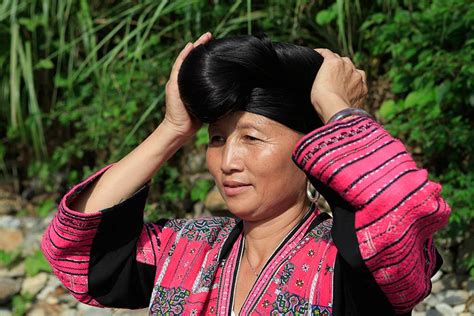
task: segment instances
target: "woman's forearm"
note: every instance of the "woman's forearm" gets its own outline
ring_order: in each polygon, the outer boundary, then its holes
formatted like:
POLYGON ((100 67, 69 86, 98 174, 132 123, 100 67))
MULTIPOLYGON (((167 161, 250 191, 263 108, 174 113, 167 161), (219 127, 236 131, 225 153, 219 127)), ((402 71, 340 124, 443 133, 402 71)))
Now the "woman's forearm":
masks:
POLYGON ((91 213, 115 205, 129 197, 147 182, 159 169, 189 138, 181 135, 164 123, 161 123, 155 131, 146 138, 143 142, 127 155, 117 162, 82 192, 80 193, 70 206, 73 210, 86 213, 91 213))

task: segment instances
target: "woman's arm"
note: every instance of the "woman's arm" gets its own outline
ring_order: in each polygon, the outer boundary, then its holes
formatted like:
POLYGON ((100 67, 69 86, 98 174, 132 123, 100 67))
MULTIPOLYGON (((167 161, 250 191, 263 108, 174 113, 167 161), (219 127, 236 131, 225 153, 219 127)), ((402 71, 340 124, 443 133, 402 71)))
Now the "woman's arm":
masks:
MULTIPOLYGON (((341 273, 337 274, 345 282, 335 298, 346 297, 348 301, 337 306, 351 305, 360 315, 370 313, 375 309, 386 314, 403 314, 409 311, 428 294, 431 288, 430 278, 443 262, 433 244, 433 234, 447 223, 451 209, 440 196, 441 185, 430 181, 426 170, 417 168, 416 164, 402 143, 393 137, 379 124, 370 118, 357 116, 329 123, 303 137, 293 152, 293 159, 306 173, 313 184, 325 197, 333 210, 334 217, 332 235, 339 252, 336 267, 341 273), (369 299, 362 293, 370 292, 369 299)), ((311 90, 311 102, 323 122, 327 122, 332 115, 345 107, 360 107, 368 91, 364 72, 356 68, 349 58, 340 56, 326 49, 316 49, 324 58, 311 90)))
POLYGON ((166 121, 163 121, 154 132, 147 137, 142 143, 131 152, 119 161, 115 163, 103 173, 73 201, 70 207, 78 212, 91 213, 110 207, 129 197, 151 179, 151 178, 168 159, 186 142, 189 137, 185 137, 178 133, 168 125, 166 121))
MULTIPOLYGON (((177 76, 181 63, 194 46, 190 42, 181 52, 174 63, 170 78, 166 86, 166 112, 164 120, 152 134, 128 155, 116 163, 106 166, 72 188, 61 200, 58 210, 43 236, 41 248, 56 275, 75 298, 84 303, 101 307, 141 308, 148 305, 156 275, 156 267, 161 251, 161 240, 168 240, 173 233, 171 229, 163 229, 163 223, 151 224, 143 224, 143 212, 149 188, 149 180, 153 175, 188 139, 192 138, 201 124, 190 117, 181 101, 177 84, 177 76)), ((208 33, 193 44, 197 45, 211 39, 208 33)))
POLYGON ((100 307, 112 307, 135 308, 146 307, 150 298, 156 270, 156 259, 160 254, 160 248, 158 242, 162 237, 162 226, 152 224, 143 225, 143 211, 147 197, 149 186, 145 185, 136 192, 132 196, 113 206, 93 213, 84 213, 74 210, 71 206, 75 199, 108 169, 110 165, 103 168, 75 186, 62 198, 56 214, 43 235, 41 246, 42 251, 57 277, 75 298, 82 303, 100 307))
POLYGON ((396 312, 401 313, 408 311, 430 293, 431 285, 430 278, 440 263, 433 241, 433 234, 447 224, 450 208, 440 196, 441 185, 429 180, 426 169, 419 169, 401 141, 393 137, 379 124, 371 118, 355 116, 345 120, 332 122, 304 136, 297 144, 293 153, 293 160, 310 178, 317 189, 327 198, 330 205, 339 204, 338 199, 347 202, 341 209, 349 210, 345 214, 334 212, 333 239, 345 260, 355 269, 368 269, 396 312))

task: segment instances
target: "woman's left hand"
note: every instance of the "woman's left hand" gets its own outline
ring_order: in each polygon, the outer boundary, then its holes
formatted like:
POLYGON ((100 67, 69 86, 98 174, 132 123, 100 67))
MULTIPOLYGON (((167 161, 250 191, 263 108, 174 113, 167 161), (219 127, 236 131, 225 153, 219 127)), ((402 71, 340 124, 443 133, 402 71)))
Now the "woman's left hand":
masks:
POLYGON ((348 57, 341 57, 328 49, 320 48, 316 50, 324 59, 313 83, 311 94, 311 101, 320 118, 326 123, 333 115, 344 108, 353 107, 362 107, 368 92, 368 88, 366 82, 366 75, 364 71, 356 68, 352 62, 348 57))

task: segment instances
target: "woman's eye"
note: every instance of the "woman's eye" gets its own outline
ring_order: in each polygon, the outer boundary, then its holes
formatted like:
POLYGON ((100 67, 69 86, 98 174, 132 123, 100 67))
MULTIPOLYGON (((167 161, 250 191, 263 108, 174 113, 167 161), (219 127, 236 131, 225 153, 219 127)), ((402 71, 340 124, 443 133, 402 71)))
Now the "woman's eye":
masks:
POLYGON ((209 142, 209 143, 213 143, 223 141, 223 137, 221 136, 217 136, 217 135, 215 136, 211 136, 209 142))
POLYGON ((251 141, 255 141, 259 140, 259 139, 250 135, 246 135, 245 138, 251 141))

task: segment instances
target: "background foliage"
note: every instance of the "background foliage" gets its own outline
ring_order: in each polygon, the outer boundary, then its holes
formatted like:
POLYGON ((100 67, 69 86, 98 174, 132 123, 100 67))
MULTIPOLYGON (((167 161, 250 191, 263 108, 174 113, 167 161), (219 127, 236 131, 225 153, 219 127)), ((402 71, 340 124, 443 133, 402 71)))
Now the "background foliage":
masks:
MULTIPOLYGON (((449 226, 442 232, 440 242, 456 253, 472 231, 474 183, 473 153, 474 147, 474 93, 473 33, 474 9, 472 2, 459 0, 411 1, 380 0, 370 1, 327 1, 277 0, 255 1, 152 0, 130 1, 119 0, 97 1, 75 0, 4 0, 0 6, 0 168, 3 177, 18 177, 22 195, 28 198, 46 192, 56 192, 58 198, 71 186, 95 170, 124 156, 156 128, 163 116, 164 88, 174 59, 180 49, 206 31, 211 31, 215 37, 264 31, 275 41, 284 41, 312 47, 325 47, 351 58, 368 74, 370 93, 366 108, 374 113, 392 134, 402 139, 422 167, 429 169, 431 178, 443 184, 443 194, 454 211, 449 226)), ((182 211, 204 198, 211 185, 203 179, 192 181, 179 172, 183 153, 179 152, 154 177, 151 201, 160 200, 154 206, 155 216, 183 216, 182 211)), ((206 133, 201 131, 190 146, 202 150, 205 146, 206 133)), ((52 201, 43 201, 38 208, 38 215, 45 216, 52 208, 52 201)), ((474 271, 474 256, 461 257, 465 267, 474 271)))

